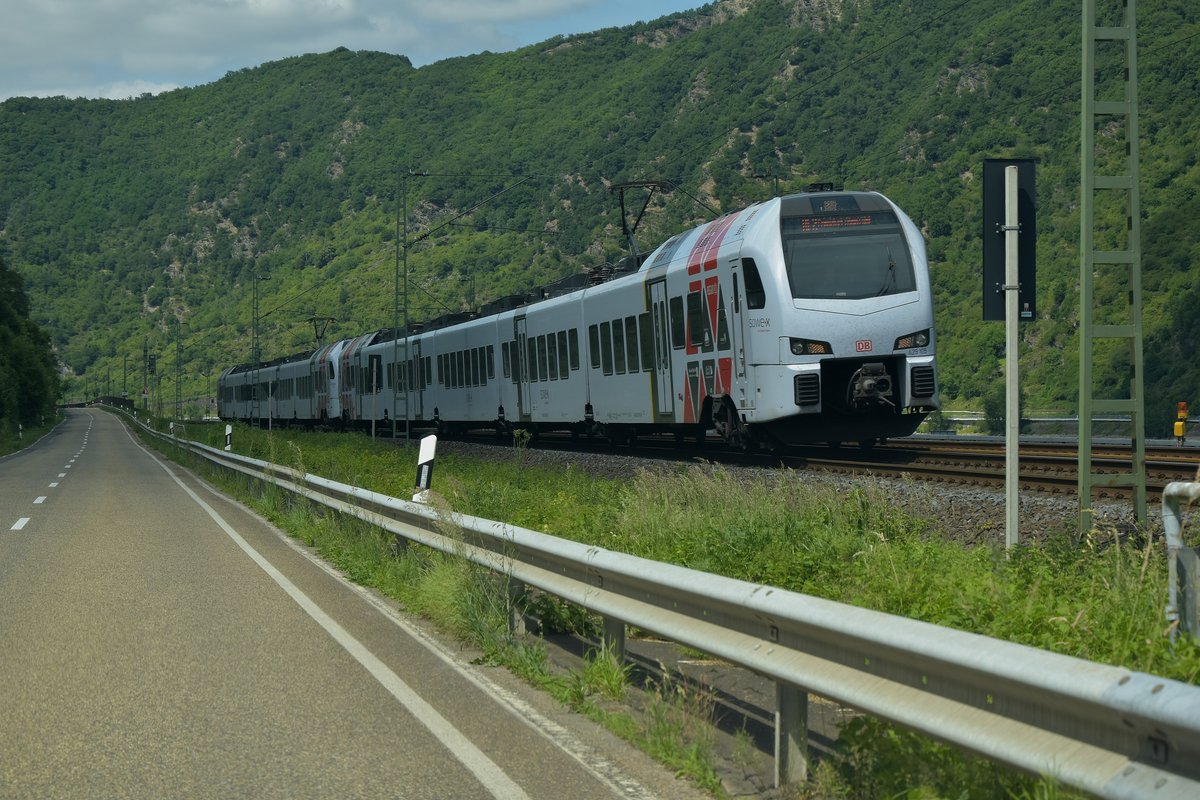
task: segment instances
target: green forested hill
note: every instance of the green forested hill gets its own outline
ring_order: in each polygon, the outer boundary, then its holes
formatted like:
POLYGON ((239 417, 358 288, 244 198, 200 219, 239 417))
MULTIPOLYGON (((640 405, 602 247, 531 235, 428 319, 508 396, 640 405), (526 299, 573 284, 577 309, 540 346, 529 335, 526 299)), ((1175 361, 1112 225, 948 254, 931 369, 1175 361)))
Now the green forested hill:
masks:
POLYGON ((53 415, 59 389, 59 381, 52 347, 48 337, 29 318, 29 304, 20 277, 8 267, 4 248, 0 245, 0 446, 8 444, 15 445, 23 429, 41 425, 53 415))
MULTIPOLYGON (((823 0, 725 0, 681 16, 554 40, 513 52, 452 59, 415 70, 403 56, 342 51, 293 58, 230 74, 213 84, 125 101, 15 98, 0 104, 0 231, 25 282, 35 318, 47 328, 70 370, 120 387, 123 364, 140 365, 143 342, 158 354, 164 395, 174 400, 175 339, 182 340, 183 396, 206 396, 221 366, 249 359, 253 276, 260 278, 264 358, 312 347, 312 315, 334 317, 327 338, 392 325, 400 176, 406 176, 409 236, 420 235, 479 205, 409 249, 413 319, 456 310, 619 257, 625 247, 610 183, 667 179, 679 188, 654 197, 638 236, 643 249, 710 215, 821 179, 884 192, 903 205, 928 235, 933 265, 945 400, 978 407, 1000 378, 1002 326, 981 321, 981 168, 984 157, 1033 157, 1039 161, 1039 320, 1024 327, 1023 376, 1027 408, 1072 410, 1076 400, 1078 243, 1080 10, 1078 0, 823 0)), ((1200 116, 1200 6, 1190 0, 1143 0, 1139 5, 1143 244, 1145 254, 1148 406, 1155 433, 1165 433, 1176 400, 1200 401, 1200 372, 1192 366, 1200 327, 1200 225, 1200 116)), ((1105 381, 1117 387, 1128 378, 1121 357, 1101 358, 1105 381)))

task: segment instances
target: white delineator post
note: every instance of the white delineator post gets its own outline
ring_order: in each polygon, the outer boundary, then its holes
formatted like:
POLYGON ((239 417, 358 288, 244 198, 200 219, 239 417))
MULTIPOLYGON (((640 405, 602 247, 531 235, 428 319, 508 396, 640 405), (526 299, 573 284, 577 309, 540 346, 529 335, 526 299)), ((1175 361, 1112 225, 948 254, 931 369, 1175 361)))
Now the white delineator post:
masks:
POLYGON ((416 482, 417 493, 413 497, 414 502, 423 503, 427 501, 434 463, 437 439, 436 435, 428 435, 421 440, 418 459, 418 466, 416 482))
POLYGON ((227 423, 225 430, 225 441, 224 450, 228 452, 231 451, 232 447, 231 440, 232 442, 232 426, 227 423))

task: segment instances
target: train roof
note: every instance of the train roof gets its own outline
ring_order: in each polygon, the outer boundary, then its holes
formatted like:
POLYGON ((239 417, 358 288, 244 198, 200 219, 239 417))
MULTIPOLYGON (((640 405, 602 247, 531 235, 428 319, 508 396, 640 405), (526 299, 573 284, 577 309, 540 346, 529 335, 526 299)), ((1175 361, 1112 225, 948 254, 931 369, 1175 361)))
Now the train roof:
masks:
POLYGON ((298 353, 262 362, 258 365, 251 363, 239 364, 227 370, 224 374, 230 374, 241 373, 251 371, 258 369, 270 368, 309 359, 315 351, 310 350, 302 353, 298 353))

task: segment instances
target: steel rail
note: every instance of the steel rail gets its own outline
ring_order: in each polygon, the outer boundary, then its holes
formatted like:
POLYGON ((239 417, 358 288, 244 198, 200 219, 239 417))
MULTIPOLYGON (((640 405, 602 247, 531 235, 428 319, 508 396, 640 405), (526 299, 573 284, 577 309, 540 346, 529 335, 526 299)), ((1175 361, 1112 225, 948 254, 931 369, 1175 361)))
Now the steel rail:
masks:
MULTIPOLYGON (((456 555, 579 605, 606 618, 606 624, 633 625, 772 678, 784 690, 816 694, 1032 774, 1050 776, 1067 785, 1104 798, 1192 798, 1200 796, 1200 687, 849 605, 622 554, 493 521, 447 512, 157 433, 160 437, 220 466, 257 478, 421 544, 456 555)), ((804 719, 778 720, 785 740, 777 745, 777 783, 804 777, 804 764, 787 763, 787 752, 804 754, 805 742, 787 741, 787 731, 804 738, 804 719)))

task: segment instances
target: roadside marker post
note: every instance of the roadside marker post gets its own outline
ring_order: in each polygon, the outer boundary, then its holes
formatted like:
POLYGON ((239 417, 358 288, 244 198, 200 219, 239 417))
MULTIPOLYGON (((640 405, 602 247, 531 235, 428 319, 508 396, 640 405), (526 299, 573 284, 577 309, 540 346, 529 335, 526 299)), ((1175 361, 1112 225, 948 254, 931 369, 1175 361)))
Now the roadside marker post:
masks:
POLYGON ((434 463, 437 439, 436 435, 428 435, 421 440, 418 459, 418 466, 416 482, 417 493, 413 497, 414 502, 423 503, 427 502, 431 481, 434 463))
POLYGON ((225 430, 225 444, 224 449, 226 452, 230 452, 232 448, 232 425, 227 424, 225 430))

